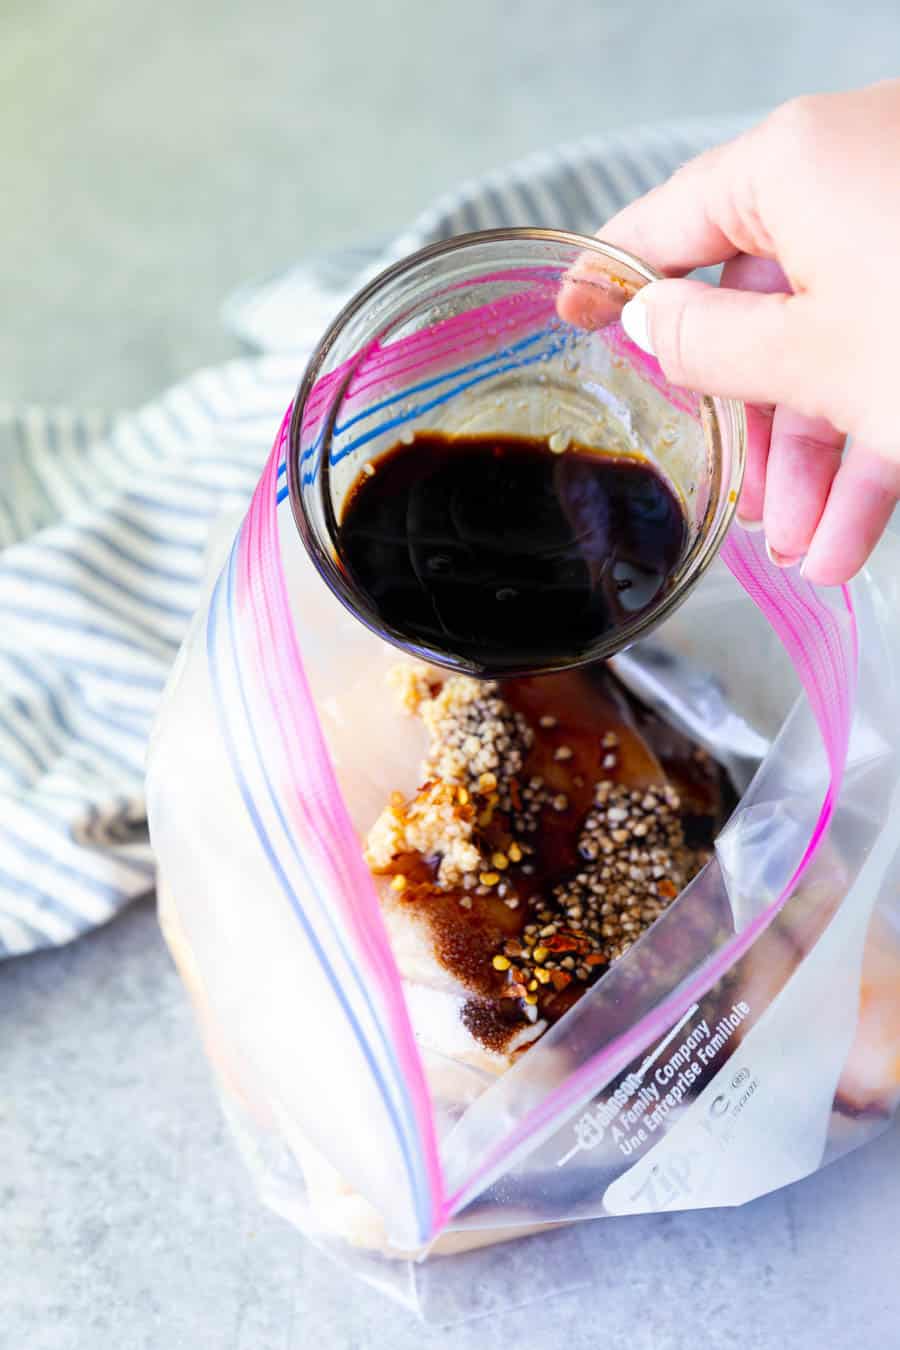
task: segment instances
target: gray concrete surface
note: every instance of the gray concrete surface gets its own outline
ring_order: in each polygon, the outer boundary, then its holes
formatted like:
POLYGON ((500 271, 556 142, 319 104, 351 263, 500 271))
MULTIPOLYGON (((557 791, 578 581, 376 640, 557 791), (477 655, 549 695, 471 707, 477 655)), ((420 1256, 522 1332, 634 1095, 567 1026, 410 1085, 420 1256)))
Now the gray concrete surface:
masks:
MULTIPOLYGON (((807 89, 861 82, 900 70, 900 17, 895 0, 760 0, 751 7, 706 0, 655 3, 528 0, 344 2, 114 0, 6 0, 0 8, 0 400, 124 406, 234 349, 218 324, 217 306, 234 285, 280 268, 307 250, 394 229, 450 182, 537 147, 611 126, 695 113, 741 111, 807 89)), ((0 1349, 5 1350, 366 1350, 442 1346, 690 1350, 832 1350, 900 1344, 900 1131, 802 1185, 739 1211, 620 1221, 607 1225, 595 1289, 532 1308, 526 1314, 449 1331, 423 1331, 402 1311, 354 1285, 257 1204, 222 1126, 184 998, 145 903, 76 946, 0 968, 0 1349)))

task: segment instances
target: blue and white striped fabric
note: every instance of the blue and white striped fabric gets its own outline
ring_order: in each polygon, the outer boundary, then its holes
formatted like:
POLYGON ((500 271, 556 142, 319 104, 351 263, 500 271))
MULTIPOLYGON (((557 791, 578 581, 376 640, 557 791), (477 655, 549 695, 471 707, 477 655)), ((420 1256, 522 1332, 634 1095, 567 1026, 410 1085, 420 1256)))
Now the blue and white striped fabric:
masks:
POLYGON ((312 260, 281 277, 238 293, 226 307, 225 321, 261 355, 201 372, 137 412, 122 417, 0 410, 0 911, 0 956, 63 943, 108 919, 130 900, 153 889, 154 868, 147 838, 142 790, 145 747, 160 691, 198 597, 210 525, 247 502, 310 349, 333 314, 362 282, 389 262, 435 239, 465 231, 511 224, 541 224, 591 232, 620 205, 667 176, 679 162, 735 131, 735 124, 696 123, 588 141, 528 159, 446 196, 401 235, 387 243, 312 260))

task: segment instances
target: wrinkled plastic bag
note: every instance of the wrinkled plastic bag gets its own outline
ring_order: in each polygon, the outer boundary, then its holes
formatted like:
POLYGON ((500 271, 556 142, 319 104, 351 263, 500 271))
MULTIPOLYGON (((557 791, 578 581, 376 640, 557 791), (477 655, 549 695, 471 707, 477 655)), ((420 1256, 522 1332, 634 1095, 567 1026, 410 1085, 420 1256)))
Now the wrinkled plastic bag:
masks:
POLYGON ((147 792, 151 833, 159 861, 162 924, 192 997, 228 1111, 266 1201, 322 1244, 340 1250, 368 1278, 421 1307, 440 1279, 442 1320, 483 1310, 484 1300, 518 1301, 530 1241, 420 1263, 422 1255, 540 1231, 541 1295, 587 1274, 579 1219, 741 1203, 801 1178, 884 1128, 900 1099, 900 911, 894 814, 900 778, 892 738, 898 717, 897 542, 890 538, 853 590, 822 593, 767 563, 760 536, 734 531, 720 562, 658 636, 719 677, 739 711, 774 740, 770 754, 717 842, 716 856, 635 946, 509 1071, 491 1083, 465 1073, 436 1099, 433 1069, 417 1045, 359 841, 392 791, 414 787, 423 746, 383 699, 382 677, 397 656, 345 612, 312 571, 278 491, 288 435, 286 418, 257 492, 173 670, 151 746, 147 792))

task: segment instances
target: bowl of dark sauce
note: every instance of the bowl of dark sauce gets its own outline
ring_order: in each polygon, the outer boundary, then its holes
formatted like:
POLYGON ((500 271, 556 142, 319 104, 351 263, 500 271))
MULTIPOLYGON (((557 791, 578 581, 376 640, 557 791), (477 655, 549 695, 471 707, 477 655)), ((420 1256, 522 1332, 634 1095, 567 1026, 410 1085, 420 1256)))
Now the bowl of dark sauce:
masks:
POLYGON ((294 403, 286 471, 294 519, 318 572, 353 614, 384 639, 434 664, 489 677, 558 670, 606 658, 656 627, 687 594, 713 560, 734 513, 743 474, 746 434, 743 406, 671 386, 654 361, 631 344, 618 321, 624 303, 657 274, 644 263, 594 239, 553 230, 515 229, 461 236, 430 246, 377 276, 339 315, 312 356, 294 403))

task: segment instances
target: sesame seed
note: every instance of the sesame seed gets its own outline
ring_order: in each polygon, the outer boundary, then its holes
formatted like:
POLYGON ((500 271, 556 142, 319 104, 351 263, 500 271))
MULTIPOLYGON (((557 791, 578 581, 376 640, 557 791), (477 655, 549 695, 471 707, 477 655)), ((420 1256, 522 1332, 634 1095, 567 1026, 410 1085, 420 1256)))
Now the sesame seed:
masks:
MULTIPOLYGON (((416 853, 429 866, 433 889, 455 894, 462 910, 473 909, 473 896, 497 895, 511 910, 524 909, 522 939, 500 938, 501 950, 488 957, 496 971, 509 973, 501 997, 518 1002, 518 1013, 534 1023, 541 989, 563 990, 575 980, 585 985, 597 979, 668 906, 701 864, 699 855, 684 844, 678 795, 668 783, 644 789, 627 789, 606 775, 590 786, 592 804, 576 833, 577 866, 563 883, 544 882, 539 893, 518 896, 503 874, 515 863, 525 877, 534 875, 534 838, 548 812, 567 812, 574 806, 568 794, 525 770, 535 731, 501 695, 501 685, 454 676, 437 683, 431 676, 412 691, 431 740, 421 789, 411 802, 396 792, 386 813, 391 860, 416 853), (492 825, 497 834, 484 836, 492 825)), ((426 900, 426 886, 399 873, 389 882, 398 893, 408 889, 407 904, 426 900)), ((601 736, 603 770, 615 768, 619 738, 613 731, 601 736)), ((550 743, 546 750, 561 764, 576 757, 571 745, 550 743)), ((560 724, 548 713, 537 720, 549 732, 560 724)), ((570 781, 583 788, 585 780, 576 774, 570 781)))

